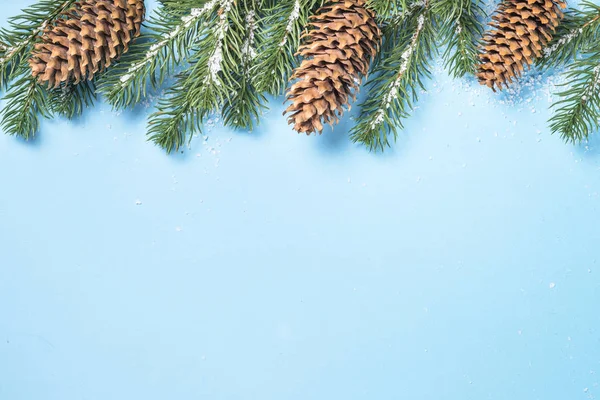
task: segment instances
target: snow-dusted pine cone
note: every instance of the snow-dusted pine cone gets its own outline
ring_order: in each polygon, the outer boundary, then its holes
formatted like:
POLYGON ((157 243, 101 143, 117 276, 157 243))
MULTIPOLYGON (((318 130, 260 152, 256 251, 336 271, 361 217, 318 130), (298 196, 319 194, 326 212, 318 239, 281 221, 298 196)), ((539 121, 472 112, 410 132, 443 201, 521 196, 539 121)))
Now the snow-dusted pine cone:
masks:
POLYGON ((535 59, 541 56, 544 47, 551 41, 553 33, 564 16, 560 9, 566 7, 566 2, 558 0, 503 0, 499 7, 490 24, 491 29, 486 32, 483 39, 485 43, 479 56, 481 61, 477 76, 481 84, 486 85, 494 90, 506 87, 521 75, 525 65, 531 65, 535 59))
POLYGON ((77 83, 86 79, 92 79, 95 74, 110 66, 112 62, 126 52, 131 41, 139 35, 145 11, 144 0, 80 0, 56 19, 55 23, 45 29, 40 42, 36 44, 29 62, 33 76, 38 78, 39 82, 55 88, 62 82, 77 83))
POLYGON ((350 98, 355 99, 362 77, 367 75, 371 61, 378 51, 381 39, 381 32, 375 21, 374 14, 365 7, 365 0, 337 0, 331 1, 317 12, 310 24, 312 28, 308 33, 306 42, 300 47, 299 52, 303 59, 300 67, 295 70, 291 80, 299 80, 288 89, 287 98, 292 103, 285 112, 291 114, 288 120, 297 132, 309 134, 316 131, 322 133, 323 123, 337 123, 345 108, 349 106, 350 98))

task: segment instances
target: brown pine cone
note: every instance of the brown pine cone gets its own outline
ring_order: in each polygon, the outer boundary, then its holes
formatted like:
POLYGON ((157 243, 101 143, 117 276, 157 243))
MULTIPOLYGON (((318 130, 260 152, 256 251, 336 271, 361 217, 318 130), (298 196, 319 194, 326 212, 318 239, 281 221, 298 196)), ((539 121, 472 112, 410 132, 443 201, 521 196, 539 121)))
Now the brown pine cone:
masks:
POLYGON ((535 59, 541 56, 543 48, 551 41, 553 33, 564 16, 560 9, 566 7, 566 2, 559 0, 503 0, 489 25, 494 28, 486 32, 483 39, 484 43, 480 57, 481 62, 478 68, 477 77, 481 84, 486 85, 494 90, 506 87, 516 78, 520 77, 525 65, 531 65, 535 59))
POLYGON ((56 20, 55 24, 45 29, 40 42, 36 44, 29 62, 33 76, 38 78, 40 83, 47 83, 49 87, 58 87, 62 82, 77 83, 86 79, 92 79, 94 75, 108 67, 124 53, 128 50, 128 46, 133 39, 139 35, 145 11, 144 0, 79 0, 56 20))
POLYGON ((304 59, 291 78, 291 80, 300 79, 288 89, 287 97, 292 103, 285 112, 291 114, 288 120, 297 132, 309 134, 315 131, 321 133, 323 129, 323 123, 337 123, 344 110, 344 106, 349 107, 349 98, 355 99, 362 77, 367 75, 370 63, 378 51, 381 39, 381 32, 375 21, 373 12, 365 8, 365 0, 335 0, 321 8, 312 19, 311 26, 306 43, 300 47, 299 53, 304 59))

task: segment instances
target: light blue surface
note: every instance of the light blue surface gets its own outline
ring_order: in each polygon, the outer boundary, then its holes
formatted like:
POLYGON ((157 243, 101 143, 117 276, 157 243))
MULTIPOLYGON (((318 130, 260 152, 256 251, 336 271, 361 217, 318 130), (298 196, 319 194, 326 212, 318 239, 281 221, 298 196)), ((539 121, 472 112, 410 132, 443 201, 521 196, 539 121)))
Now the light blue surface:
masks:
MULTIPOLYGON (((521 100, 494 94, 470 82, 452 82, 439 70, 394 149, 378 156, 348 142, 346 133, 351 121, 320 137, 297 136, 286 125, 278 98, 259 129, 251 134, 229 131, 216 124, 184 154, 169 156, 145 141, 145 110, 116 114, 105 104, 88 111, 82 120, 45 122, 38 140, 29 144, 0 134, 0 400, 324 399, 523 400, 591 399, 600 397, 600 288, 599 241, 600 141, 573 147, 550 135, 546 128, 549 82, 525 85, 521 100)), ((26 2, 2 2, 1 17, 15 14, 26 2)))

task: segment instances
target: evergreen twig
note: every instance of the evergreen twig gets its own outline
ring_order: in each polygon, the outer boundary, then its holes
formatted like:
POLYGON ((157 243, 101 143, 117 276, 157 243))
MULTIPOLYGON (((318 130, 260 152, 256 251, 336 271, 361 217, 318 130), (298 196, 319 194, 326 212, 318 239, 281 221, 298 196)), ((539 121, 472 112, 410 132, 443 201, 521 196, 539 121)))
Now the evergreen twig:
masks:
POLYGON ((50 91, 49 100, 52 112, 70 119, 81 116, 85 108, 90 108, 95 102, 96 98, 96 90, 95 81, 88 81, 81 82, 76 85, 63 83, 61 86, 50 91))
POLYGON ((175 71, 176 67, 186 63, 189 59, 201 37, 207 33, 207 17, 211 17, 220 4, 219 0, 196 0, 174 1, 163 1, 164 5, 145 23, 149 28, 142 40, 138 41, 131 46, 129 52, 123 56, 118 64, 99 83, 99 90, 115 108, 121 109, 133 106, 147 96, 148 84, 155 89, 161 86, 165 78, 175 71))
POLYGON ((453 77, 462 77, 466 75, 474 75, 476 72, 476 66, 479 61, 478 56, 478 43, 484 30, 483 21, 485 14, 483 7, 482 0, 437 0, 433 8, 439 19, 442 21, 439 28, 439 35, 442 40, 442 47, 446 47, 443 56, 446 66, 453 77))
POLYGON ((563 90, 557 94, 560 99, 551 106, 555 109, 555 113, 550 120, 550 127, 553 133, 558 133, 565 141, 577 142, 587 139, 591 132, 597 130, 600 126, 600 62, 600 50, 598 48, 586 57, 575 61, 569 68, 565 75, 567 82, 561 86, 563 90))
POLYGON ((221 0, 219 9, 206 21, 209 28, 194 46, 197 51, 190 57, 190 67, 186 72, 178 76, 175 86, 168 90, 165 98, 161 99, 157 106, 158 111, 152 114, 149 119, 149 130, 150 140, 164 148, 169 152, 179 149, 183 145, 186 134, 191 139, 193 133, 197 131, 206 116, 217 109, 239 89, 241 83, 237 80, 242 63, 242 48, 246 32, 244 28, 243 14, 233 0, 221 0))
POLYGON ((241 66, 237 80, 240 86, 224 102, 222 110, 223 118, 226 125, 238 128, 252 130, 259 119, 261 113, 266 107, 266 99, 261 91, 256 89, 257 76, 251 73, 252 68, 255 64, 257 54, 256 45, 262 41, 257 30, 257 26, 258 4, 251 3, 249 8, 245 10, 245 18, 246 26, 245 39, 242 47, 241 62, 241 66))
POLYGON ((279 95, 283 94, 293 70, 298 64, 296 52, 300 44, 301 34, 308 24, 310 16, 320 7, 324 4, 324 0, 281 0, 275 7, 269 10, 261 22, 262 29, 260 34, 264 39, 264 46, 259 49, 259 57, 251 73, 258 75, 256 85, 258 90, 267 92, 272 95, 279 95))
POLYGON ((409 4, 409 0, 370 0, 368 5, 376 14, 378 18, 383 19, 400 14, 407 9, 409 4))
POLYGON ((368 97, 361 105, 361 111, 350 133, 352 141, 364 144, 371 150, 381 150, 390 145, 390 137, 397 138, 398 130, 403 128, 402 119, 406 117, 418 97, 418 90, 424 88, 422 78, 430 75, 429 68, 432 56, 436 51, 434 25, 430 2, 426 1, 419 4, 404 15, 384 33, 384 42, 391 43, 391 49, 386 57, 378 59, 373 68, 372 77, 367 83, 368 97))
POLYGON ((148 125, 148 136, 151 141, 162 148, 168 153, 178 150, 187 143, 186 138, 189 134, 188 142, 192 137, 191 133, 199 130, 202 123, 202 117, 191 105, 187 98, 187 94, 185 91, 186 81, 191 77, 189 73, 185 72, 179 75, 177 84, 170 88, 168 93, 171 97, 166 98, 159 100, 157 107, 158 111, 153 114, 149 120, 148 125), (179 104, 179 107, 173 107, 172 104, 179 104))
POLYGON ((47 99, 47 92, 32 76, 23 74, 17 81, 13 83, 11 89, 5 96, 6 104, 1 112, 1 125, 5 133, 22 137, 27 140, 32 139, 39 129, 39 115, 48 118, 51 116, 50 109, 47 99))
POLYGON ((573 9, 566 12, 564 19, 558 28, 553 40, 543 51, 543 56, 537 60, 537 64, 545 69, 563 66, 575 59, 578 53, 583 53, 596 46, 600 35, 600 6, 586 0, 581 3, 581 10, 573 9))
POLYGON ((569 65, 564 75, 566 82, 560 85, 560 91, 556 94, 559 99, 552 104, 554 115, 550 118, 549 122, 552 133, 559 134, 565 141, 574 142, 579 142, 587 139, 591 133, 600 128, 600 47, 598 43, 600 36, 600 6, 586 0, 582 2, 580 10, 570 10, 559 28, 555 39, 544 51, 544 57, 539 60, 538 64, 545 68, 569 65))

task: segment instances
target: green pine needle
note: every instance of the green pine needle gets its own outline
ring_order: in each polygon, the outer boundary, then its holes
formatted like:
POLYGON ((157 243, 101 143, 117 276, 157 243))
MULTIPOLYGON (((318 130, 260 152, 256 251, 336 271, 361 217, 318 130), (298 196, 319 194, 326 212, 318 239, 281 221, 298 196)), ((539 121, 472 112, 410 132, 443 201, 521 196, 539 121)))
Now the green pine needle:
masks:
POLYGON ((600 47, 598 43, 600 36, 600 7, 588 1, 583 1, 581 10, 571 10, 566 14, 565 19, 559 27, 555 38, 545 50, 545 56, 537 61, 542 68, 559 67, 570 64, 564 75, 566 82, 560 86, 561 90, 557 94, 559 99, 551 105, 555 113, 549 121, 552 133, 559 134, 565 141, 577 143, 585 140, 594 132, 600 128, 600 47))
POLYGON ((392 17, 400 14, 408 9, 409 0, 369 0, 367 4, 369 8, 375 11, 377 17, 381 19, 392 17))
POLYGON ((443 57, 446 66, 453 77, 462 77, 466 75, 475 75, 478 61, 478 44, 484 29, 483 21, 485 14, 483 7, 482 0, 438 0, 434 5, 434 11, 441 21, 438 33, 442 40, 442 46, 446 48, 443 57))
MULTIPOLYGON (((158 111, 153 114, 148 123, 148 136, 149 140, 162 148, 168 153, 180 150, 192 137, 191 133, 199 131, 202 121, 201 117, 197 111, 191 108, 190 103, 186 101, 186 93, 182 90, 182 85, 176 85, 168 91, 173 97, 161 99, 157 105, 158 111), (172 103, 180 103, 181 107, 175 108, 171 107, 172 103)), ((180 81, 185 81, 185 77, 180 77, 180 81)))
POLYGON ((600 6, 585 0, 581 4, 581 10, 574 9, 566 11, 564 19, 558 27, 552 41, 544 50, 544 56, 537 60, 537 64, 543 68, 546 69, 564 66, 575 58, 578 53, 585 52, 596 46, 600 37, 600 6))
POLYGON ((600 117, 600 50, 596 50, 586 58, 575 61, 565 75, 567 82, 561 86, 565 89, 558 93, 560 100, 551 105, 555 110, 555 114, 549 121, 552 132, 559 134, 564 140, 572 142, 579 142, 587 139, 589 135, 600 127, 599 121, 600 117))
POLYGON ((51 105, 51 109, 53 113, 63 116, 68 119, 73 119, 80 116, 86 108, 92 107, 96 99, 96 89, 94 81, 83 81, 76 85, 70 84, 62 84, 57 88, 51 89, 49 100, 51 105))
POLYGON ((351 141, 363 144, 373 151, 381 150, 390 145, 390 136, 395 140, 399 129, 403 128, 402 119, 408 116, 410 111, 418 97, 418 90, 424 88, 422 78, 430 75, 429 68, 432 56, 436 51, 434 24, 431 8, 425 3, 405 15, 385 31, 384 38, 384 48, 386 41, 390 48, 385 57, 380 57, 373 68, 372 77, 367 83, 368 94, 367 98, 361 105, 361 111, 350 133, 351 141))
POLYGON ((309 18, 326 2, 323 0, 282 0, 272 9, 267 12, 267 16, 260 23, 264 27, 260 34, 264 39, 264 44, 259 50, 259 57, 252 73, 257 75, 256 87, 260 92, 264 91, 275 96, 283 94, 294 69, 298 64, 296 53, 299 47, 302 33, 309 24, 309 18))
POLYGON ((162 85, 165 78, 172 74, 176 67, 186 63, 189 59, 201 37, 207 33, 207 18, 212 17, 219 4, 216 0, 209 1, 205 0, 192 2, 187 0, 187 7, 186 2, 169 1, 161 8, 146 23, 150 31, 144 34, 143 38, 134 43, 120 61, 99 83, 99 90, 115 108, 120 109, 134 106, 147 96, 148 84, 155 89, 162 85), (190 4, 194 4, 193 12, 190 4))
POLYGON ((196 51, 190 58, 190 68, 178 77, 175 86, 167 91, 167 96, 159 101, 156 112, 149 117, 150 139, 170 152, 179 149, 185 142, 186 134, 189 138, 198 130, 203 119, 210 113, 218 110, 223 103, 231 100, 240 88, 239 77, 242 73, 243 57, 242 50, 246 33, 243 21, 243 12, 239 6, 235 6, 232 0, 223 0, 218 12, 213 12, 207 26, 210 27, 194 46, 196 51))
POLYGON ((17 81, 13 83, 10 90, 5 96, 6 104, 0 113, 1 125, 5 133, 12 135, 19 136, 27 140, 32 139, 36 134, 39 128, 39 115, 50 119, 51 113, 46 90, 31 76, 27 74, 20 77, 17 81))
POLYGON ((245 39, 242 48, 242 61, 240 73, 237 79, 239 86, 233 93, 233 95, 226 99, 222 108, 222 114, 225 125, 240 129, 252 130, 259 121, 261 113, 266 107, 266 98, 261 92, 257 90, 255 84, 257 75, 251 73, 257 57, 256 48, 257 43, 261 43, 263 39, 257 31, 258 26, 256 19, 258 7, 253 7, 245 12, 245 17, 246 26, 245 29, 245 39))

